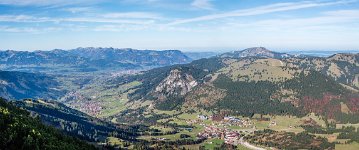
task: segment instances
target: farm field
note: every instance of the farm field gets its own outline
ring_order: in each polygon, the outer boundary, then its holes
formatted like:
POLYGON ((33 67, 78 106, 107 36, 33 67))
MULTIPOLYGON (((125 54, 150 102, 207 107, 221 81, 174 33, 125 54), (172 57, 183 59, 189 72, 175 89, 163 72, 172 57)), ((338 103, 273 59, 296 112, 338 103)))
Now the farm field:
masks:
POLYGON ((340 150, 358 150, 359 148, 359 143, 353 142, 354 143, 346 144, 337 144, 335 145, 335 149, 340 150))
POLYGON ((225 142, 223 140, 217 139, 214 139, 206 141, 204 145, 206 150, 214 150, 216 146, 217 147, 219 147, 225 142))
POLYGON ((359 128, 359 124, 336 124, 336 128, 339 129, 343 128, 341 127, 346 127, 351 126, 356 128, 357 130, 359 128))

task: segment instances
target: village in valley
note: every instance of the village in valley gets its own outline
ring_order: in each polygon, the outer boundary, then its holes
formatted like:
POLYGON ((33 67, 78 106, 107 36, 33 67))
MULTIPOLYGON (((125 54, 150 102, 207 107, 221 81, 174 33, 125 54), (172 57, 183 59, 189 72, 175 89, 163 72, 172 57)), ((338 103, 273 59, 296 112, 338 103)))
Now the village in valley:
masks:
MULTIPOLYGON (((252 117, 234 116, 228 115, 224 113, 213 114, 209 113, 195 113, 189 114, 172 115, 176 117, 158 120, 158 125, 152 127, 171 134, 164 134, 156 136, 144 136, 141 138, 154 141, 177 141, 183 139, 189 139, 201 141, 200 143, 196 145, 190 144, 184 147, 188 149, 204 145, 206 149, 211 149, 221 143, 228 144, 226 145, 240 146, 249 149, 263 149, 262 146, 249 144, 245 137, 252 135, 257 131, 262 131, 265 129, 270 129, 278 131, 296 132, 296 134, 305 130, 299 126, 307 122, 323 125, 324 123, 314 115, 309 115, 304 119, 291 116, 278 116, 262 115, 256 114, 252 117), (172 126, 172 127, 164 125, 165 123, 174 124, 179 127, 172 126)), ((163 113, 170 113, 167 111, 163 111, 163 113)))
MULTIPOLYGON (((258 130, 251 119, 249 118, 241 118, 233 116, 227 116, 223 114, 215 114, 217 115, 212 115, 208 116, 204 115, 197 115, 198 119, 194 121, 187 121, 188 124, 194 124, 198 123, 200 125, 204 127, 204 131, 199 133, 198 133, 197 137, 199 138, 214 139, 218 139, 223 140, 225 144, 233 145, 237 146, 243 144, 241 145, 249 144, 243 141, 243 136, 249 134, 253 134, 255 130, 256 131, 258 130), (209 124, 206 124, 203 122, 207 120, 209 120, 213 123, 209 124)), ((270 121, 270 118, 264 118, 261 114, 260 118, 254 118, 255 120, 260 121, 270 121)), ((275 126, 276 126, 276 121, 271 121, 268 125, 268 127, 275 126)), ((209 144, 213 144, 210 141, 209 144)), ((251 146, 254 147, 256 146, 251 146)))
MULTIPOLYGON (((198 115, 198 119, 194 121, 188 121, 189 124, 193 124, 198 123, 205 128, 203 132, 198 133, 197 137, 200 138, 212 139, 217 138, 223 140, 227 144, 237 145, 240 141, 240 136, 242 131, 239 131, 233 130, 227 127, 233 126, 237 126, 240 127, 249 128, 254 125, 249 121, 251 120, 247 119, 242 119, 234 117, 228 116, 230 117, 225 117, 222 115, 215 115, 207 117, 208 116, 202 115, 198 115), (207 120, 210 119, 216 123, 212 123, 212 125, 207 125, 202 122, 205 120, 207 120)), ((247 132, 253 132, 254 130, 249 129, 247 132)))

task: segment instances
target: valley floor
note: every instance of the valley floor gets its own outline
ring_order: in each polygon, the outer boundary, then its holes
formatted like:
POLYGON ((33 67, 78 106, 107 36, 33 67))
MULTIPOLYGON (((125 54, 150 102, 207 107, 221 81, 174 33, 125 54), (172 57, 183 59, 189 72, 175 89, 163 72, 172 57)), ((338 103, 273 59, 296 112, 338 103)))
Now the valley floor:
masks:
MULTIPOLYGON (((312 114, 300 118, 292 116, 281 116, 255 115, 251 118, 239 116, 218 116, 218 114, 201 110, 201 111, 190 113, 181 113, 181 111, 162 111, 156 110, 156 114, 166 114, 174 117, 157 120, 156 124, 150 127, 150 129, 155 129, 157 132, 144 135, 138 138, 140 139, 153 142, 168 143, 175 142, 183 142, 181 147, 189 149, 198 149, 202 147, 206 149, 214 149, 226 145, 233 145, 237 147, 237 149, 248 149, 259 150, 270 149, 271 147, 259 141, 266 141, 273 144, 280 142, 270 138, 274 139, 288 136, 290 137, 289 133, 299 134, 306 130, 301 126, 312 124, 321 128, 326 128, 326 123, 322 117, 312 114), (182 141, 197 141, 201 139, 205 139, 199 143, 187 143, 182 141), (273 130, 273 134, 266 133, 266 130, 273 130), (266 136, 272 137, 267 139, 266 136), (264 134, 260 134, 264 131, 264 134)), ((319 134, 309 133, 308 137, 313 139, 313 145, 317 145, 323 142, 327 141, 330 143, 338 142, 335 146, 337 149, 348 148, 356 149, 358 145, 356 142, 348 144, 338 144, 346 139, 338 139, 339 131, 338 133, 326 134, 319 134)), ((340 129, 344 126, 353 126, 358 128, 359 124, 338 124, 336 128, 340 129)), ((300 145, 302 142, 293 140, 288 142, 287 144, 300 145)), ((113 137, 110 141, 114 141, 113 137)))

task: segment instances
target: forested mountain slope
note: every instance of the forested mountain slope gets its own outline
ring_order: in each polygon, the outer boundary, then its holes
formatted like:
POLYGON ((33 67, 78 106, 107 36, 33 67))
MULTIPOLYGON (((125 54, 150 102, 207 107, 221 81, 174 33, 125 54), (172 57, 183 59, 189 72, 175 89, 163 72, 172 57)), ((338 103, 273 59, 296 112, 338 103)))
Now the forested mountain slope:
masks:
POLYGON ((0 97, 11 99, 37 98, 51 99, 55 99, 65 94, 65 92, 57 87, 61 84, 53 78, 44 74, 36 73, 29 73, 10 71, 0 71, 0 97))
POLYGON ((22 149, 56 149, 81 150, 79 149, 87 150, 96 149, 95 147, 85 142, 73 137, 67 136, 52 127, 47 126, 41 123, 41 121, 35 118, 30 117, 30 113, 25 110, 17 108, 17 107, 5 101, 4 99, 0 98, 0 145, 1 149, 17 150, 22 149))
POLYGON ((14 101, 15 105, 19 107, 29 111, 35 117, 39 117, 43 122, 47 124, 55 127, 64 131, 68 134, 78 137, 87 141, 96 142, 104 142, 108 136, 113 135, 117 135, 118 138, 125 139, 130 141, 134 141, 137 135, 137 129, 135 128, 125 126, 121 127, 85 114, 77 110, 72 109, 64 105, 64 104, 53 101, 37 100, 26 99, 19 101, 14 101))

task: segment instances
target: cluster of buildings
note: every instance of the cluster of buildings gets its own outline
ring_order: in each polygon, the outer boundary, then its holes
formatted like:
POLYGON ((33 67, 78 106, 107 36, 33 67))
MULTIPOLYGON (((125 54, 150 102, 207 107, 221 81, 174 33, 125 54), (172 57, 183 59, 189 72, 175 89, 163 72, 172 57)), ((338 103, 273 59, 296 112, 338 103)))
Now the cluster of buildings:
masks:
POLYGON ((248 128, 248 127, 252 127, 253 125, 253 123, 249 120, 251 119, 242 119, 234 117, 228 116, 229 117, 224 117, 223 121, 222 122, 227 125, 230 126, 236 126, 248 128))
POLYGON ((208 117, 205 115, 198 115, 198 119, 203 120, 208 120, 208 117))
POLYGON ((224 140, 226 144, 228 144, 237 145, 240 139, 240 135, 239 133, 235 131, 231 131, 230 129, 224 128, 220 128, 213 126, 206 126, 204 131, 198 134, 197 137, 200 138, 205 138, 209 139, 216 138, 224 140))
POLYGON ((226 144, 237 145, 238 145, 240 138, 240 134, 237 132, 229 131, 231 132, 226 132, 226 134, 224 140, 226 144))
POLYGON ((100 103, 100 102, 90 100, 96 98, 97 97, 93 96, 90 98, 83 96, 81 93, 77 92, 70 92, 62 99, 66 101, 71 101, 68 106, 75 109, 79 110, 93 116, 99 115, 103 108, 100 103))
POLYGON ((151 138, 151 140, 156 141, 167 141, 169 139, 165 138, 151 138))
POLYGON ((278 125, 277 124, 276 121, 272 121, 269 123, 269 127, 274 126, 278 125))
POLYGON ((124 71, 120 71, 111 73, 112 78, 113 77, 116 77, 128 74, 135 74, 140 72, 141 71, 143 70, 126 70, 124 71))
POLYGON ((215 115, 208 116, 202 115, 198 115, 197 120, 191 120, 187 123, 195 124, 193 123, 200 123, 202 121, 207 120, 211 120, 218 123, 223 125, 226 126, 236 126, 248 128, 253 126, 253 123, 249 120, 251 119, 241 119, 236 117, 230 116, 225 116, 221 114, 217 114, 215 115))
POLYGON ((85 112, 90 115, 95 116, 99 114, 100 114, 100 113, 102 109, 102 107, 99 103, 95 102, 86 102, 82 104, 77 106, 80 111, 85 112))

